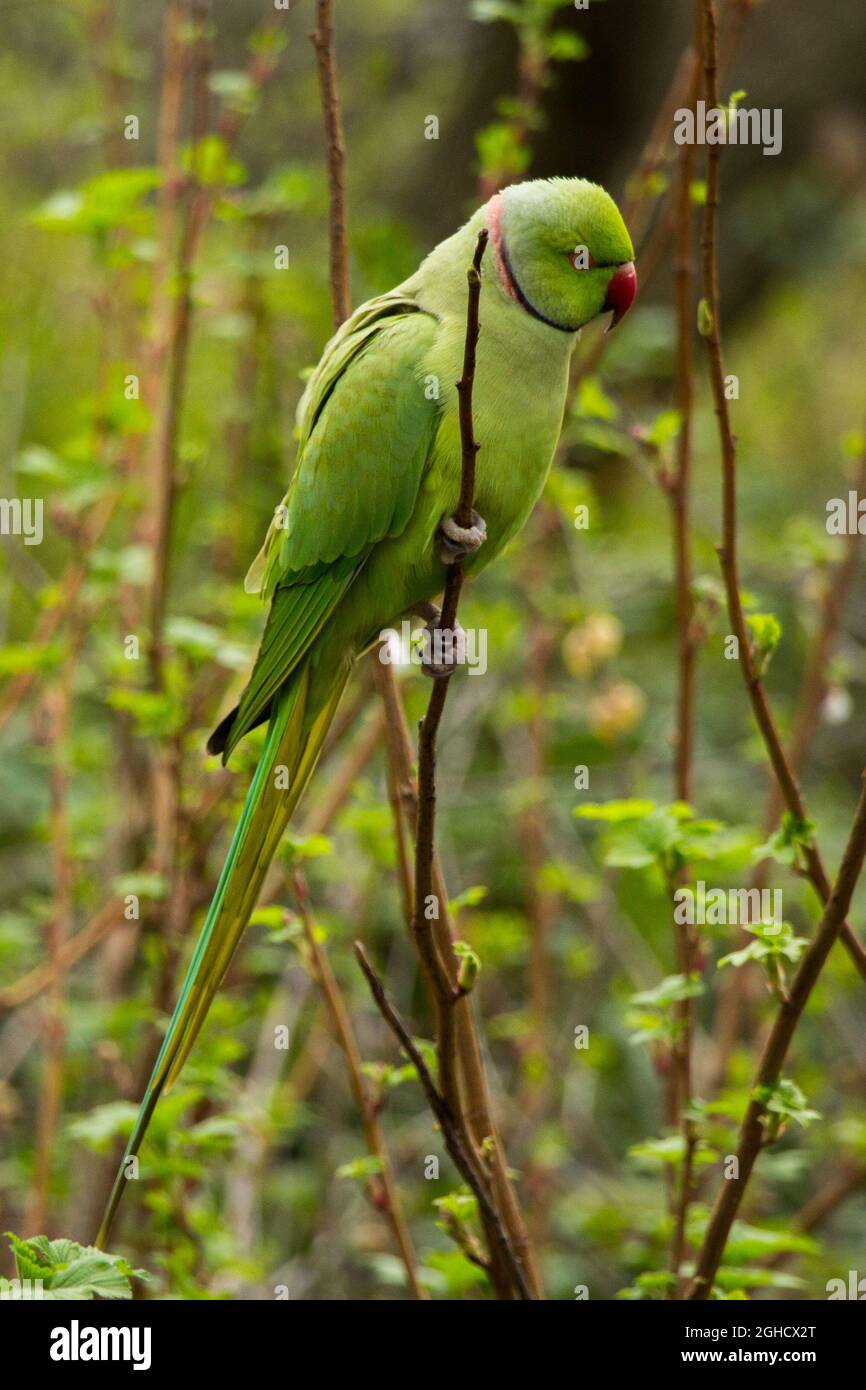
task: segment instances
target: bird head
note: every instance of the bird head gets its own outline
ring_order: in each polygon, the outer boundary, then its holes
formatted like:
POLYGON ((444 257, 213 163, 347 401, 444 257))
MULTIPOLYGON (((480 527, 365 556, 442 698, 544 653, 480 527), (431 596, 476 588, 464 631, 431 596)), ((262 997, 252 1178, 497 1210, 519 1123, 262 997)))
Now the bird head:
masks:
POLYGON ((511 185, 493 196, 487 205, 486 218, 502 289, 527 313, 557 329, 574 333, 604 311, 612 311, 611 328, 622 319, 634 300, 637 284, 632 242, 616 204, 601 187, 583 179, 561 178, 511 185))

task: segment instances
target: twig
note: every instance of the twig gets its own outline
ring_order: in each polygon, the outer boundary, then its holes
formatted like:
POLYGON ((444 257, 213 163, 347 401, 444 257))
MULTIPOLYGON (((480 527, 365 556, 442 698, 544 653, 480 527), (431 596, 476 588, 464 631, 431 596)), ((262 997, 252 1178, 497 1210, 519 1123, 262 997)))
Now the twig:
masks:
POLYGON ((160 176, 156 213, 157 255, 153 291, 153 334, 148 366, 148 396, 155 410, 146 463, 151 493, 151 505, 146 524, 147 538, 153 549, 152 572, 148 595, 149 647, 152 673, 158 679, 174 480, 174 456, 189 327, 188 262, 176 265, 175 246, 177 221, 183 189, 178 165, 185 82, 191 56, 184 30, 188 20, 189 0, 170 0, 165 15, 163 50, 164 71, 158 120, 157 159, 160 176), (180 273, 180 293, 174 293, 174 275, 180 273))
MULTIPOLYGON (((672 243, 667 209, 677 184, 667 188, 659 201, 653 190, 652 175, 664 167, 676 112, 687 100, 695 79, 700 73, 700 56, 691 43, 682 53, 661 104, 636 172, 629 181, 633 190, 623 203, 623 218, 631 232, 636 247, 642 288, 644 292, 672 243), (647 232, 653 209, 658 201, 659 212, 651 231, 647 232)), ((733 15, 721 69, 724 74, 734 57, 744 23, 754 7, 754 0, 731 0, 733 15)), ((572 377, 572 386, 597 370, 613 339, 609 334, 596 335, 588 354, 576 364, 572 377)))
MULTIPOLYGON (((477 1035, 468 999, 460 998, 455 1007, 461 1081, 465 1088, 465 1118, 475 1146, 486 1145, 489 1151, 492 1185, 510 1239, 529 1272, 533 1290, 541 1289, 527 1235, 508 1172, 505 1155, 494 1124, 477 1035)), ((336 114, 336 131, 342 131, 334 49, 330 0, 318 0, 319 12, 328 22, 317 29, 320 86, 328 136, 329 187, 331 191, 329 229, 332 304, 335 328, 347 317, 350 309, 345 204, 345 152, 342 139, 331 139, 328 121, 336 114)), ((374 684, 385 706, 386 748, 396 798, 405 802, 405 814, 410 823, 417 815, 417 801, 414 789, 411 740, 392 668, 381 663, 375 650, 370 655, 374 684)), ((447 891, 435 853, 433 863, 435 887, 441 911, 433 933, 443 960, 456 979, 456 962, 451 949, 447 908, 447 891)), ((408 901, 408 868, 404 863, 404 901, 408 901)), ((399 846, 401 831, 394 819, 399 846)))
MULTIPOLYGON (((795 775, 799 774, 808 754, 828 688, 827 676, 839 636, 845 609, 862 556, 864 536, 854 527, 845 535, 842 557, 829 576, 821 605, 819 622, 802 680, 801 694, 794 720, 788 747, 788 758, 795 775)), ((773 787, 769 797, 764 826, 769 833, 775 826, 783 804, 778 787, 773 787)), ((859 459, 853 485, 858 494, 866 493, 866 446, 859 459)))
MULTIPOLYGON (((437 1027, 437 1044, 442 1092, 453 1112, 467 1127, 464 1140, 471 1145, 472 1134, 461 1102, 459 1052, 461 1041, 471 1054, 478 1042, 465 1034, 461 1040, 459 1019, 456 1008, 462 994, 455 986, 453 952, 433 927, 441 904, 439 876, 436 872, 435 841, 436 789, 435 778, 436 741, 446 699, 449 679, 435 681, 419 736, 414 905, 411 930, 434 997, 437 1027), (437 913, 427 915, 430 901, 437 903, 437 913)), ((480 267, 487 241, 487 229, 481 229, 468 276, 469 288, 463 369, 458 388, 462 467, 460 497, 455 515, 459 526, 468 527, 472 520, 476 455, 479 447, 474 437, 472 402, 476 347, 479 333, 478 312, 481 284, 480 267)), ((454 632, 459 599, 464 579, 462 564, 450 567, 444 593, 440 624, 443 630, 454 632)), ((514 1260, 527 1262, 529 1278, 538 1297, 537 1275, 527 1260, 529 1241, 513 1196, 510 1192, 509 1216, 520 1247, 511 1247, 512 1229, 507 1233, 514 1260)), ((496 1281, 496 1249, 490 1232, 492 1260, 491 1273, 496 1281)), ((479 1055, 472 1058, 473 1069, 481 1070, 479 1055)))
MULTIPOLYGON (((697 639, 694 624, 690 523, 694 357, 693 347, 694 325, 693 206, 691 192, 694 157, 693 146, 683 145, 678 160, 676 194, 676 249, 673 269, 677 331, 676 400, 680 418, 674 475, 667 490, 670 499, 674 548, 674 578, 678 647, 674 786, 677 800, 690 802, 692 791, 694 718, 697 639)), ((679 1189, 673 1184, 674 1230, 671 1259, 672 1272, 678 1276, 685 1252, 687 1220, 692 1188, 694 1154, 697 1138, 695 1126, 688 1113, 692 1096, 692 1061, 694 1002, 686 997, 673 1010, 679 1029, 671 1051, 670 1094, 671 1121, 679 1126, 683 1141, 683 1159, 679 1177, 679 1189)), ((692 974, 695 942, 688 924, 675 922, 677 970, 686 978, 692 974)), ((699 70, 696 53, 692 56, 689 100, 692 107, 697 99, 699 70)))
POLYGON ((45 1035, 44 1058, 37 1114, 34 1173, 26 1220, 27 1227, 35 1234, 45 1229, 48 1211, 51 1173, 57 1131, 63 1100, 65 1029, 65 974, 61 963, 67 937, 72 928, 74 871, 71 855, 68 807, 69 777, 67 762, 71 697, 74 662, 70 656, 58 685, 46 692, 45 707, 47 726, 46 740, 51 751, 50 814, 53 898, 47 932, 47 951, 54 971, 43 1026, 45 1035))
POLYGON ((345 179, 345 146, 340 98, 337 82, 331 0, 316 0, 316 29, 310 36, 316 52, 322 106, 328 147, 327 160, 330 208, 329 217, 330 233, 329 244, 332 309, 335 329, 349 316, 351 309, 349 286, 347 221, 345 179))
POLYGON ((636 171, 629 179, 631 190, 623 206, 623 218, 637 240, 646 231, 653 200, 652 177, 663 167, 669 149, 676 111, 686 102, 694 86, 699 67, 698 54, 690 44, 681 54, 670 83, 661 103, 636 171))
MULTIPOLYGON (((542 503, 534 520, 534 532, 527 545, 523 572, 530 630, 527 664, 527 675, 532 697, 527 723, 527 777, 530 795, 519 822, 526 873, 526 912, 530 933, 529 994, 532 1034, 528 1044, 526 1099, 528 1110, 537 1115, 544 1110, 551 1075, 548 1058, 552 972, 550 936, 558 905, 557 895, 544 885, 543 871, 550 854, 549 798, 547 791, 550 734, 547 713, 553 663, 559 636, 556 625, 542 611, 542 603, 533 597, 543 595, 551 542, 559 532, 559 514, 551 505, 542 503)), ((538 1231, 539 1215, 537 1198, 533 1209, 533 1223, 538 1231)))
POLYGON ((428 1296, 418 1278, 417 1257, 402 1207, 382 1129, 363 1074, 361 1056, 344 997, 334 974, 326 950, 318 937, 305 876, 299 869, 293 875, 294 889, 306 942, 313 965, 314 977, 322 992, 336 1040, 345 1060, 350 1087, 363 1126, 368 1152, 378 1160, 379 1169, 377 1177, 382 1187, 375 1192, 376 1206, 383 1206, 405 1268, 413 1296, 422 1301, 428 1296))
MULTIPOLYGON (((833 1212, 853 1193, 866 1184, 866 1164, 847 1165, 814 1194, 791 1220, 792 1229, 807 1235, 824 1223, 833 1212)), ((778 1258, 771 1262, 774 1268, 789 1252, 781 1252, 778 1258)))
MULTIPOLYGON (((418 813, 416 831, 414 907, 412 933, 436 999, 440 1077, 443 1093, 456 1114, 460 1111, 456 1051, 456 1032, 453 1006, 459 995, 442 960, 431 925, 437 914, 430 914, 429 905, 435 899, 433 866, 436 805, 436 740, 451 680, 435 680, 419 734, 418 786, 418 813)), ((463 371, 458 387, 462 461, 461 490, 455 519, 462 528, 471 526, 474 496, 475 462, 479 446, 473 437, 472 394, 479 329, 480 267, 489 236, 486 228, 480 231, 471 269, 468 274, 469 288, 463 371)), ((455 631, 457 610, 464 577, 462 563, 451 565, 446 581, 440 622, 443 631, 455 631)))
MULTIPOLYGON (((703 290, 710 321, 705 337, 722 458, 723 538, 719 553, 730 622, 737 640, 741 673, 775 778, 788 811, 801 822, 807 819, 806 807, 795 772, 788 759, 754 658, 740 593, 737 542, 736 446, 725 389, 725 373, 721 343, 716 234, 719 199, 720 171, 720 146, 707 144, 707 188, 702 239, 702 268, 703 290)), ((718 35, 714 0, 703 0, 704 27, 703 42, 706 100, 709 110, 718 106, 718 35)), ((823 904, 829 900, 830 884, 816 841, 803 847, 804 870, 823 904)), ((846 921, 840 935, 861 977, 866 980, 866 951, 846 921)))
POLYGON ((122 900, 114 896, 106 902, 75 935, 64 942, 60 950, 53 956, 0 991, 0 1011, 11 1010, 22 1005, 53 984, 58 971, 64 972, 81 959, 121 921, 122 900))
MULTIPOLYGON (((193 315, 192 291, 196 262, 220 187, 200 178, 201 143, 207 133, 207 78, 210 60, 208 35, 205 21, 211 0, 187 0, 202 25, 195 42, 195 80, 193 96, 193 166, 191 176, 191 197, 180 235, 176 258, 172 253, 178 200, 177 147, 180 112, 171 93, 167 99, 165 143, 161 159, 162 175, 176 187, 167 205, 166 218, 171 220, 165 231, 171 275, 155 287, 155 417, 148 462, 152 493, 152 502, 147 535, 155 553, 148 601, 149 653, 154 680, 160 679, 162 631, 167 593, 169 553, 176 485, 175 457, 193 315)), ((276 51, 266 48, 254 55, 247 72, 253 90, 260 91, 273 74, 277 60, 276 51)), ((227 103, 217 122, 217 134, 229 154, 240 132, 243 116, 241 108, 227 103)), ((186 43, 182 31, 167 30, 167 44, 186 43)), ((178 81, 173 66, 166 75, 172 90, 178 81)), ((186 60, 182 56, 175 60, 182 74, 186 60)), ((183 0, 173 0, 172 8, 183 9, 183 0)))
MULTIPOLYGON (((845 536, 842 557, 828 576, 821 604, 817 630, 812 640, 801 684, 801 691, 787 747, 788 761, 795 776, 799 777, 814 739, 828 686, 827 675, 840 632, 844 613, 863 551, 863 538, 855 528, 845 536)), ((746 972, 731 970, 723 990, 714 1027, 715 1049, 711 1080, 712 1090, 723 1082, 731 1051, 737 1040, 742 1005, 753 982, 746 972)), ((768 791, 763 821, 764 838, 768 839, 777 825, 784 802, 778 782, 774 780, 768 791)), ((765 858, 756 865, 751 886, 763 890, 767 885, 771 860, 765 858)), ((866 451, 864 447, 853 482, 857 493, 866 492, 866 451)), ((749 938, 741 931, 737 937, 744 942, 749 938)))
MULTIPOLYGON (((542 500, 528 525, 524 581, 528 607, 527 622, 532 631, 527 666, 533 694, 533 710, 527 726, 527 776, 532 788, 531 797, 520 817, 520 833, 526 872, 526 914, 530 932, 528 987, 530 1019, 522 1062, 523 1093, 519 1106, 525 1118, 542 1116, 548 1099, 549 1077, 547 1054, 551 969, 549 935, 557 904, 556 896, 542 886, 541 874, 547 855, 546 807, 541 787, 547 756, 547 721, 543 702, 556 640, 554 626, 544 618, 532 597, 538 591, 546 561, 548 543, 558 528, 557 510, 542 500)), ((543 122, 542 100, 550 69, 550 57, 529 31, 518 28, 518 77, 516 109, 509 121, 511 142, 532 158, 532 134, 543 122)), ((543 1166, 530 1163, 524 1170, 525 1187, 531 1192, 531 1233, 536 1244, 545 1237, 545 1174, 543 1166)), ((502 170, 492 170, 479 180, 479 193, 485 201, 502 188, 502 170)))
POLYGON ((764 1120, 767 1114, 765 1101, 760 1098, 759 1088, 772 1088, 780 1078, 789 1047, 811 993, 831 950, 841 931, 866 854, 866 781, 864 777, 854 819, 835 885, 832 889, 818 929, 805 951, 786 996, 779 1006, 756 1073, 749 1102, 740 1131, 737 1153, 737 1177, 723 1180, 707 1227, 702 1248, 696 1264, 693 1284, 687 1295, 689 1300, 704 1300, 709 1298, 731 1227, 744 1196, 752 1170, 767 1137, 764 1120))
POLYGON ((531 1300, 534 1296, 527 1283, 525 1273, 504 1230, 499 1214, 488 1193, 486 1178, 470 1145, 466 1144, 459 1124, 447 1100, 437 1087, 415 1042, 399 1015, 388 999, 384 989, 368 960, 361 943, 356 941, 355 953, 379 1011, 394 1033, 406 1055, 415 1067, 430 1108, 440 1125, 446 1147, 456 1166, 476 1197, 486 1229, 493 1232, 499 1253, 510 1269, 513 1278, 523 1300, 531 1300))

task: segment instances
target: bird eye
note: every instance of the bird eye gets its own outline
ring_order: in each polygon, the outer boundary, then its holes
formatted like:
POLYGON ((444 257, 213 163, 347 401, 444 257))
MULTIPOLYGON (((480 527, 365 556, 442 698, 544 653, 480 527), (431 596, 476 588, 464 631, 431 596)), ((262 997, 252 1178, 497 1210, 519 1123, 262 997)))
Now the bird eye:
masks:
POLYGON ((584 245, 578 245, 569 255, 569 260, 574 270, 585 270, 593 268, 596 263, 590 252, 588 247, 584 245))

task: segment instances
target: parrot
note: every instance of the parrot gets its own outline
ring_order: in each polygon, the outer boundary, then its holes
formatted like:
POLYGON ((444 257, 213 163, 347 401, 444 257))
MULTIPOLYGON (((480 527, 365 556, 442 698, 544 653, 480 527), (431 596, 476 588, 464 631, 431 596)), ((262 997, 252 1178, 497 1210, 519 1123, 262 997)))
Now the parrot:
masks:
POLYGON ((633 245, 616 203, 601 186, 584 178, 564 177, 517 182, 495 193, 461 228, 433 249, 410 279, 358 307, 328 341, 298 403, 296 467, 244 584, 269 604, 258 656, 238 704, 213 731, 206 748, 226 761, 243 736, 267 722, 262 752, 108 1202, 96 1245, 104 1245, 123 1190, 129 1158, 137 1154, 160 1095, 178 1078, 253 911, 268 868, 311 775, 356 660, 375 645, 384 629, 409 613, 436 619, 435 597, 444 591, 449 566, 461 562, 468 577, 481 572, 520 531, 541 494, 560 435, 567 397, 570 361, 582 327, 608 311, 612 328, 629 311, 638 287, 633 245), (489 233, 481 264, 480 333, 473 389, 473 416, 478 452, 472 525, 460 527, 453 516, 461 487, 461 442, 456 385, 462 371, 467 312, 467 272, 483 228, 489 233))

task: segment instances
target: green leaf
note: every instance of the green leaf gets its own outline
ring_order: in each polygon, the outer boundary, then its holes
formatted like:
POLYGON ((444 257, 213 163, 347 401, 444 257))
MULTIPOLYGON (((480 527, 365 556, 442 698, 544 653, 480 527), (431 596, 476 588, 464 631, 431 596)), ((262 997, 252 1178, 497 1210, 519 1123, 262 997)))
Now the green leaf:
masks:
POLYGON ((753 851, 753 857, 756 861, 771 858, 782 864, 791 865, 799 859, 801 851, 811 847, 814 843, 816 828, 815 823, 809 819, 801 819, 785 811, 779 828, 768 840, 753 851))
POLYGON ((256 87, 248 72, 244 70, 219 70, 211 74, 208 80, 208 86, 211 91, 232 106, 239 109, 248 109, 256 97, 256 87))
POLYGON ((705 988, 699 974, 686 975, 680 974, 666 977, 654 989, 633 995, 630 1002, 633 1007, 626 1016, 626 1022, 633 1031, 630 1041, 634 1044, 661 1043, 672 1045, 681 1034, 685 1024, 682 1018, 674 1016, 673 1008, 675 1004, 703 994, 705 988))
POLYGON ((589 45, 580 33, 569 30, 556 30, 546 38, 546 47, 549 58, 554 61, 580 61, 586 59, 591 51, 589 45))
POLYGON ((453 949, 460 962, 457 981, 459 987, 464 993, 468 993, 473 989, 482 967, 481 960, 478 954, 469 943, 456 939, 453 943, 453 949))
POLYGON ((189 617, 174 616, 167 619, 165 626, 165 635, 171 645, 185 652, 197 660, 213 657, 222 640, 222 635, 216 627, 189 617))
POLYGON ((656 855, 636 834, 625 831, 617 834, 603 851, 602 861, 606 867, 628 869, 640 869, 652 867, 656 862, 656 855))
POLYGON ((806 1287, 806 1281, 801 1277, 779 1270, 750 1267, 734 1267, 726 1265, 719 1268, 715 1277, 716 1286, 729 1292, 734 1289, 773 1288, 796 1290, 806 1287))
POLYGON ((15 470, 29 477, 40 478, 58 485, 65 483, 69 477, 70 470, 67 462, 54 452, 40 445, 29 445, 21 450, 14 462, 15 470))
MULTIPOLYGON (((628 1152, 629 1157, 670 1166, 676 1166, 682 1163, 685 1155, 685 1140, 682 1134, 673 1134, 660 1138, 647 1140, 629 1147, 628 1152)), ((694 1149, 692 1160, 695 1165, 704 1166, 714 1163, 718 1157, 718 1153, 703 1142, 699 1140, 694 1149)))
POLYGON ((790 923, 761 922, 750 924, 744 924, 742 929, 757 938, 751 944, 718 959, 718 969, 730 964, 737 969, 750 960, 765 964, 771 964, 780 958, 796 964, 808 944, 808 939, 795 936, 790 923))
MULTIPOLYGON (((820 1113, 807 1107, 806 1098, 798 1086, 791 1079, 781 1078, 775 1084, 756 1086, 753 1090, 753 1097, 760 1102, 768 1113, 782 1123, 790 1119, 802 1127, 806 1127, 814 1120, 820 1118, 820 1113)), ((777 1123, 771 1127, 778 1132, 781 1124, 777 1123)))
POLYGON ((709 301, 705 298, 701 298, 698 305, 697 324, 700 335, 704 337, 709 337, 713 331, 713 316, 709 301))
POLYGON ((119 897, 124 897, 132 895, 153 900, 161 900, 165 896, 167 888, 167 882, 164 875, 154 872, 132 872, 116 876, 111 882, 112 891, 119 897))
POLYGON ((0 676, 16 675, 47 671, 57 667, 65 659, 66 649, 61 643, 40 644, 12 643, 0 647, 0 676))
POLYGON ((782 627, 775 615, 767 613, 757 613, 747 616, 747 623, 753 634, 753 650, 758 668, 758 674, 763 674, 782 637, 782 627))
POLYGON ((478 1206, 476 1197, 467 1188, 460 1188, 443 1196, 435 1198, 433 1204, 440 1212, 447 1213, 463 1223, 477 1218, 478 1206))
POLYGON ((294 834, 290 831, 284 836, 283 849, 283 855, 292 862, 315 859, 331 856, 334 852, 333 843, 327 836, 319 834, 304 835, 294 834))
POLYGON ((617 405, 605 392, 597 376, 589 375, 580 382, 573 409, 575 414, 580 417, 612 421, 616 419, 619 413, 617 405))
POLYGON ((150 168, 130 168, 103 173, 85 182, 79 190, 56 192, 32 214, 32 222, 44 229, 87 233, 100 237, 120 227, 139 232, 150 227, 152 211, 143 201, 159 182, 157 170, 150 168))
POLYGON ((7 1231, 19 1279, 38 1279, 42 1281, 42 1292, 34 1292, 33 1297, 51 1300, 131 1299, 132 1291, 130 1280, 134 1277, 146 1280, 150 1276, 143 1269, 134 1269, 121 1257, 63 1238, 52 1241, 42 1235, 24 1240, 7 1231))
POLYGON ((448 907, 449 913, 456 916, 463 908, 477 906, 485 900, 488 895, 488 888, 483 885, 475 885, 470 887, 449 902, 448 907))
POLYGON ((674 1004, 703 994, 706 990, 698 974, 687 975, 676 974, 664 978, 654 989, 637 993, 631 997, 631 1003, 638 1006, 644 1006, 662 1010, 668 1009, 674 1004))
POLYGON ((506 174, 519 175, 527 171, 531 162, 531 152, 521 140, 510 123, 504 121, 492 123, 478 132, 475 138, 482 173, 502 175, 506 174))
POLYGON ((209 134, 182 152, 182 164, 186 172, 193 174, 200 183, 206 186, 230 187, 243 183, 246 178, 246 171, 242 163, 232 156, 224 138, 215 134, 209 134))
POLYGON ((127 1101, 116 1101, 97 1106, 88 1113, 70 1122, 67 1129, 70 1138, 85 1145, 90 1150, 97 1153, 107 1153, 118 1139, 127 1139, 131 1133, 137 1112, 137 1106, 127 1101))
POLYGON ((682 413, 674 408, 662 412, 657 416, 646 435, 646 441, 658 449, 675 439, 679 433, 682 425, 682 413))
POLYGON ((732 1265, 744 1263, 778 1254, 789 1253, 815 1254, 819 1248, 813 1237, 784 1228, 758 1227, 739 1220, 733 1224, 726 1249, 726 1261, 732 1265))
POLYGON ((378 1155, 362 1155, 339 1167, 336 1172, 337 1178, 346 1178, 363 1181, 382 1172, 382 1158, 378 1155))

